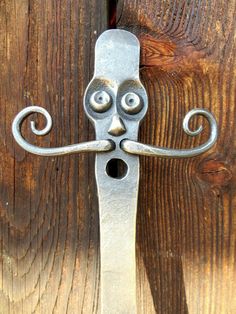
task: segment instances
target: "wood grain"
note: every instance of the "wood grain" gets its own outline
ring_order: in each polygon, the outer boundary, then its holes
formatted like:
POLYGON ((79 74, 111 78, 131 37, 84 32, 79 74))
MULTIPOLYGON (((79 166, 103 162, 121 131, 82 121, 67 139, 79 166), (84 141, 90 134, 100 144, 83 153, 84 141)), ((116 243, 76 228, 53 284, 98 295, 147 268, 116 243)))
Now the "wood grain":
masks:
MULTIPOLYGON (((236 233, 235 166, 235 42, 236 4, 234 0, 193 1, 173 0, 124 0, 118 1, 117 12, 112 11, 117 20, 117 27, 132 31, 139 37, 142 46, 141 75, 149 96, 149 111, 140 131, 140 141, 156 145, 181 148, 197 145, 207 139, 207 130, 196 138, 189 138, 182 130, 182 119, 189 109, 200 107, 208 109, 214 113, 219 125, 219 139, 216 146, 208 153, 194 159, 172 160, 141 157, 141 175, 137 231, 137 291, 139 312, 168 314, 179 313, 234 314, 236 310, 236 260, 235 237, 236 233)), ((94 174, 94 155, 84 155, 55 158, 36 157, 26 153, 15 144, 11 135, 11 121, 18 111, 28 105, 37 104, 47 109, 53 117, 54 127, 49 136, 37 139, 31 134, 27 122, 25 126, 25 134, 31 142, 44 146, 64 145, 94 138, 93 129, 85 116, 82 106, 82 97, 93 71, 94 46, 97 36, 107 28, 107 4, 105 0, 49 0, 6 0, 0 2, 0 76, 0 244, 0 313, 99 313, 99 246, 97 201, 94 174)), ((204 120, 193 121, 193 128, 204 120)), ((43 125, 43 121, 37 117, 38 125, 43 125)))
MULTIPOLYGON (((182 130, 182 119, 191 108, 202 107, 214 113, 219 124, 219 139, 216 146, 210 152, 196 158, 181 160, 174 160, 150 158, 141 158, 141 175, 137 235, 138 272, 140 285, 139 296, 139 307, 141 313, 212 313, 223 314, 236 313, 235 282, 236 277, 235 240, 236 231, 235 164, 235 23, 235 1, 140 1, 124 0, 120 6, 120 14, 118 26, 132 31, 139 37, 142 46, 141 75, 149 95, 149 111, 140 133, 140 141, 160 146, 180 148, 192 147, 207 139, 207 127, 202 135, 194 139, 187 136, 182 130)), ((193 128, 197 126, 201 121, 193 121, 193 128)))
MULTIPOLYGON (((1 47, 0 56, 1 74, 0 113, 0 152, 1 156, 0 191, 0 313, 97 313, 98 305, 99 266, 98 245, 98 220, 97 203, 94 176, 94 156, 85 155, 57 158, 43 158, 26 153, 15 144, 11 135, 11 125, 13 118, 19 110, 30 104, 37 104, 47 109, 53 117, 54 125, 50 135, 40 139, 34 138, 29 129, 29 125, 25 126, 25 133, 30 142, 45 146, 56 146, 79 142, 94 138, 93 129, 86 118, 82 108, 83 93, 93 73, 94 46, 97 37, 107 26, 106 1, 60 0, 45 1, 41 0, 19 1, 7 0, 0 3, 1 47)), ((38 117, 41 126, 43 121, 38 117)))

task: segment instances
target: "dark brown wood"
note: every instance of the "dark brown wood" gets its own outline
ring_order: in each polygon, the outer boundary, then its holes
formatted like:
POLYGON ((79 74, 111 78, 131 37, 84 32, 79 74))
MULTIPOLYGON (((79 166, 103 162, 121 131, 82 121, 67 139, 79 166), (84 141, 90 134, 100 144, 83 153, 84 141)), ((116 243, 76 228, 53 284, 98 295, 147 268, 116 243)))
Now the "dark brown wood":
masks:
MULTIPOLYGON (((25 134, 31 141, 43 146, 65 145, 94 138, 94 132, 83 111, 82 102, 83 93, 92 76, 95 40, 111 21, 116 15, 117 27, 132 31, 139 37, 142 46, 141 75, 149 96, 149 111, 140 131, 140 141, 156 145, 181 148, 197 145, 207 139, 207 130, 197 138, 189 138, 182 130, 182 118, 191 108, 204 107, 213 112, 219 124, 220 136, 216 146, 208 153, 196 158, 181 160, 172 160, 141 157, 141 175, 137 230, 137 290, 139 313, 179 313, 234 314, 236 310, 236 261, 235 237, 236 233, 235 166, 235 42, 236 4, 234 0, 224 1, 194 1, 126 0, 118 2, 109 19, 106 0, 48 0, 5 0, 0 3, 0 79, 0 313, 99 313, 99 238, 97 200, 94 173, 94 155, 84 155, 54 158, 43 158, 26 153, 15 144, 11 135, 11 125, 13 118, 19 110, 30 104, 37 104, 47 109, 53 117, 54 127, 49 136, 37 139, 31 134, 27 122, 25 126, 25 134)), ((193 128, 203 120, 193 121, 193 128)), ((40 126, 44 122, 37 117, 40 126)))
POLYGON ((54 123, 53 129, 49 136, 39 139, 34 138, 29 129, 29 124, 25 127, 27 139, 44 146, 56 146, 79 142, 94 138, 93 128, 85 116, 82 103, 83 93, 93 73, 94 46, 97 36, 107 28, 107 1, 65 0, 44 1, 40 0, 7 0, 0 3, 0 11, 1 47, 0 51, 1 79, 0 108, 0 149, 1 153, 0 192, 0 313, 97 313, 98 307, 99 265, 98 242, 98 218, 94 171, 94 155, 85 155, 57 158, 46 158, 34 156, 21 150, 13 140, 11 133, 11 123, 16 113, 27 105, 37 104, 45 108, 51 113, 54 123))
MULTIPOLYGON (((120 13, 118 26, 134 32, 139 38, 142 46, 141 75, 149 95, 149 111, 140 132, 140 140, 145 143, 176 148, 185 148, 197 145, 207 139, 207 130, 196 139, 190 138, 182 132, 182 121, 185 114, 192 108, 203 107, 214 113, 218 122, 220 134, 217 144, 210 152, 196 158, 181 160, 172 160, 152 158, 141 158, 141 175, 137 235, 138 271, 140 284, 139 295, 139 307, 141 313, 218 313, 236 313, 236 301, 235 294, 236 282, 235 237, 236 233, 235 162, 235 52, 235 41, 236 5, 235 1, 194 1, 124 0, 120 7, 120 13)), ((193 127, 201 122, 194 121, 193 127)))

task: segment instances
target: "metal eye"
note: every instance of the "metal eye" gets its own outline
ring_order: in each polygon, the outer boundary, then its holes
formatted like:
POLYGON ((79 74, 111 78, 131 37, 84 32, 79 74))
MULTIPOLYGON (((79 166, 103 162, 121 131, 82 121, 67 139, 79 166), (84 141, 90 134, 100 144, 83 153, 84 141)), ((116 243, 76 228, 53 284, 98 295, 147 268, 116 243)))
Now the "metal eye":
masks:
POLYGON ((90 105, 91 107, 95 112, 102 113, 108 110, 111 106, 111 98, 109 94, 105 91, 101 90, 93 93, 90 98, 90 105))
POLYGON ((143 107, 143 104, 139 96, 139 95, 136 94, 132 92, 128 92, 122 97, 121 102, 121 106, 126 113, 131 114, 135 114, 139 112, 140 112, 143 107))

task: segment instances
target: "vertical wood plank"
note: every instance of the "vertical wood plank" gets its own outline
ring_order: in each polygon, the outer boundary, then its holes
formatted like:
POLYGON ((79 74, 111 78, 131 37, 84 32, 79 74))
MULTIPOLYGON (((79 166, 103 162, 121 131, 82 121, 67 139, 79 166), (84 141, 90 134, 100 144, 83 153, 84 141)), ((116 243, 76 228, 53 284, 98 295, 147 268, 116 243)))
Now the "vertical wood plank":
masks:
MULTIPOLYGON (((96 38, 107 26, 107 1, 63 0, 48 1, 38 0, 7 0, 0 3, 0 39, 1 43, 0 54, 1 79, 0 102, 0 156, 1 160, 0 171, 0 313, 97 313, 99 293, 98 218, 96 194, 94 179, 94 157, 85 155, 57 158, 44 158, 31 155, 25 152, 14 143, 11 133, 11 123, 17 112, 28 105, 37 104, 47 109, 53 117, 53 129, 50 135, 43 138, 37 139, 30 133, 28 121, 25 125, 25 135, 33 143, 44 146, 56 146, 74 143, 94 138, 93 129, 84 114, 82 104, 83 93, 93 73, 93 54, 96 38)), ((42 128, 44 121, 39 117, 35 117, 42 128)))
MULTIPOLYGON (((235 253, 236 218, 235 179, 235 82, 235 17, 236 4, 234 0, 226 1, 174 1, 123 0, 119 5, 118 27, 132 31, 140 38, 142 49, 141 74, 149 95, 149 111, 140 133, 140 141, 166 147, 185 148, 197 145, 207 139, 207 125, 203 134, 196 138, 189 138, 182 130, 182 121, 185 114, 192 108, 200 107, 211 110, 216 117, 219 127, 219 139, 216 146, 210 152, 196 158, 181 160, 173 160, 142 157, 137 238, 138 270, 139 283, 138 296, 140 313, 205 313, 209 314, 236 313, 236 301, 234 296, 236 272, 235 253)), ((205 121, 193 121, 193 128, 205 121)))

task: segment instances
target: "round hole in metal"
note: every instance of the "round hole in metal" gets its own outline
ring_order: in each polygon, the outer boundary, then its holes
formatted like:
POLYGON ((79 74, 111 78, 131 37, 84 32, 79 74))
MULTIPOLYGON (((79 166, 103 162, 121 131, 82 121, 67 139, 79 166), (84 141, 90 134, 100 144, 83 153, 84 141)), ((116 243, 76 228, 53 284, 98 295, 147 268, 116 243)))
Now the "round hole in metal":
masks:
POLYGON ((127 174, 128 168, 127 164, 122 160, 120 159, 114 158, 110 160, 109 160, 106 166, 106 172, 108 176, 117 179, 122 179, 127 174))

